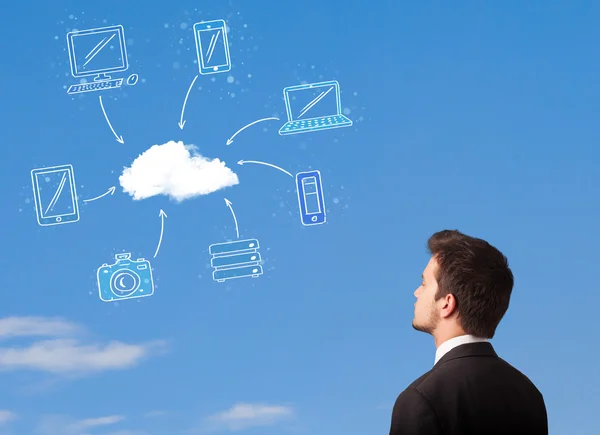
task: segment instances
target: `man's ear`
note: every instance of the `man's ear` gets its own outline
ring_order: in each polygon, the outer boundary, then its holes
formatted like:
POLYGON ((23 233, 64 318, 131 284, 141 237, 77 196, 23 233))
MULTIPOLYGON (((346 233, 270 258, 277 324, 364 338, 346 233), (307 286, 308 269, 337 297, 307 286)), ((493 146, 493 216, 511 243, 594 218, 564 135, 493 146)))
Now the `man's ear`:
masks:
POLYGON ((453 294, 448 294, 441 298, 440 302, 441 308, 440 316, 443 318, 447 318, 458 312, 457 311, 457 301, 453 294))

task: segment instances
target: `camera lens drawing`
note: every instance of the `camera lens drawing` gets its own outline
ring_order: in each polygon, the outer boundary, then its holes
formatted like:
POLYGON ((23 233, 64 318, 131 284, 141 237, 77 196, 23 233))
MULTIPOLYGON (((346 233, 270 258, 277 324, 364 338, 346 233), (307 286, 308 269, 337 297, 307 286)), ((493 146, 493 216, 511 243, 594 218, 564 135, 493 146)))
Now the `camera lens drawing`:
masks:
POLYGON ((100 299, 105 302, 111 302, 119 300, 131 299, 151 296, 154 292, 154 285, 151 266, 149 261, 142 258, 135 260, 131 260, 131 253, 115 254, 116 262, 110 265, 106 263, 101 266, 97 271, 98 286, 100 299))
MULTIPOLYGON (((121 89, 124 83, 133 87, 139 80, 138 74, 132 74, 126 79, 109 75, 128 71, 129 65, 124 28, 120 25, 67 32, 67 44, 71 76, 82 79, 79 84, 71 84, 66 91, 68 95, 121 89), (94 77, 90 83, 86 82, 88 77, 94 77)), ((285 87, 283 93, 287 121, 278 130, 279 136, 285 136, 352 126, 353 122, 342 113, 340 84, 335 80, 285 87)), ((32 169, 31 176, 37 223, 43 227, 79 222, 80 214, 74 171, 71 164, 32 169)), ((130 252, 115 254, 113 264, 104 263, 97 270, 97 287, 100 300, 106 302, 137 299, 154 295, 155 288, 151 262, 143 258, 132 259, 130 252)), ((214 281, 218 282, 247 277, 257 278, 265 273, 258 239, 240 239, 238 224, 231 202, 224 198, 235 222, 236 239, 210 245, 208 249, 214 281)), ((193 26, 199 72, 203 76, 227 72, 232 68, 227 32, 228 28, 224 20, 200 21, 193 26)), ((321 171, 312 169, 295 175, 273 164, 252 160, 240 160, 237 164, 256 163, 278 169, 294 179, 301 225, 308 227, 319 226, 327 222, 321 171)), ((271 117, 257 120, 239 129, 227 142, 229 146, 240 132, 258 123, 279 118, 271 117)), ((182 107, 179 129, 183 129, 185 105, 198 74, 192 81, 182 107)), ((118 136, 109 120, 100 97, 100 105, 105 118, 117 141, 124 144, 122 137, 118 136)), ((161 231, 155 258, 161 245, 166 214, 161 208, 161 231)), ((94 198, 83 200, 84 204, 115 193, 115 185, 105 193, 94 198)))

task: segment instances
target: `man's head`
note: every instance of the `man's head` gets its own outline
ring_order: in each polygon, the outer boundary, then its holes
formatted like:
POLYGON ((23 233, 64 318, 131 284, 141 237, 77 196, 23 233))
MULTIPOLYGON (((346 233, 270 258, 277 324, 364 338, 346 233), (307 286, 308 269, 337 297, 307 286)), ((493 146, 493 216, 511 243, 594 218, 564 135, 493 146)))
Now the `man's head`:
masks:
POLYGON ((443 341, 456 335, 469 334, 485 338, 493 338, 498 325, 508 308, 514 280, 506 258, 500 251, 483 240, 467 236, 455 230, 446 230, 435 233, 428 241, 428 247, 431 257, 423 273, 421 286, 413 293, 417 298, 413 323, 415 329, 431 334, 443 341))

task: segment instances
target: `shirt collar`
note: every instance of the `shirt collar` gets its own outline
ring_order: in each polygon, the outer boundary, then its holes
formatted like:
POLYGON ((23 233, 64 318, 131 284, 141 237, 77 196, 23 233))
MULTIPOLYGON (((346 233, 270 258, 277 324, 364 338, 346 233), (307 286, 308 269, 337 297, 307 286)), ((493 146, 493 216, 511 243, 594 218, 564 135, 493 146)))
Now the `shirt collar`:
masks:
POLYGON ((466 334, 468 335, 463 335, 452 338, 444 342, 437 348, 436 352, 434 365, 448 352, 454 348, 460 345, 470 343, 485 342, 489 341, 487 339, 483 338, 476 337, 472 335, 466 334))

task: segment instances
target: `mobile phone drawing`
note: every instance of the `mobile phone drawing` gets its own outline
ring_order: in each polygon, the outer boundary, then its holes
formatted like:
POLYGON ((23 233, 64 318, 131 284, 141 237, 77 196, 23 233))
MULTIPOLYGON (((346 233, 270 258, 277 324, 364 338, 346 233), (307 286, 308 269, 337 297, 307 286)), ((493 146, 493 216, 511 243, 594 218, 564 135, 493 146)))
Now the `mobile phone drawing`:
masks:
POLYGON ((300 213, 301 221, 303 225, 308 226, 323 224, 326 222, 326 213, 324 203, 324 198, 322 186, 321 176, 318 170, 301 172, 296 175, 297 190, 300 213))
POLYGON ((200 74, 205 75, 226 72, 231 70, 230 54, 227 36, 227 30, 225 20, 214 20, 201 22, 194 24, 194 31, 199 69, 200 74))
POLYGON ((73 168, 71 164, 35 169, 31 170, 35 206, 38 224, 42 226, 47 226, 77 222, 79 219, 79 209, 73 168))

